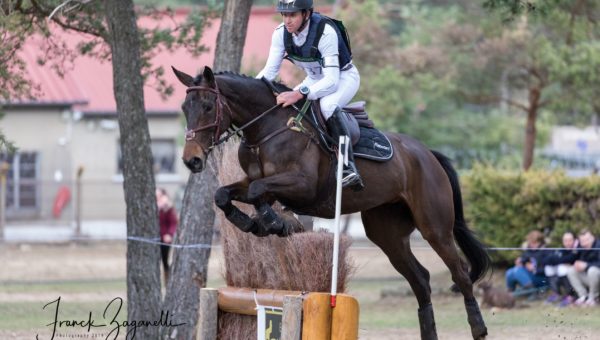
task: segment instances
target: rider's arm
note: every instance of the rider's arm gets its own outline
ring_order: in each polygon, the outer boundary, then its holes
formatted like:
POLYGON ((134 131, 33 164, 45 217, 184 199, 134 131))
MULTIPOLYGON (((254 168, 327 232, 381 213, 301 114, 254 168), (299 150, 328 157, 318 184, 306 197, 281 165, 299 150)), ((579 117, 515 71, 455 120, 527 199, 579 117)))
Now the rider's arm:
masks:
POLYGON ((262 78, 263 76, 269 80, 273 80, 277 77, 283 58, 285 54, 285 49, 283 37, 283 33, 284 27, 282 23, 275 31, 272 36, 272 40, 269 55, 265 67, 259 73, 255 78, 262 78))
POLYGON ((335 92, 338 87, 340 75, 340 70, 338 58, 339 53, 338 48, 338 38, 336 32, 330 25, 326 24, 321 38, 318 45, 319 50, 323 59, 324 64, 322 68, 323 74, 323 78, 316 82, 308 77, 304 79, 302 83, 296 87, 296 89, 303 85, 309 86, 310 91, 307 99, 314 100, 320 98, 335 92))

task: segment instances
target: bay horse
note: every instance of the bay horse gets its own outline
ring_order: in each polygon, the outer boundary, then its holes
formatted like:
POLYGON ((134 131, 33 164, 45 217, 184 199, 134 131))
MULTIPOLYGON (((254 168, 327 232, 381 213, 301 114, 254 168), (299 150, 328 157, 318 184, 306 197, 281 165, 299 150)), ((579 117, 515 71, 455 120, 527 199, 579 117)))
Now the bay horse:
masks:
MULTIPOLYGON (((204 169, 210 149, 222 141, 222 133, 234 127, 244 135, 238 151, 239 162, 246 175, 241 181, 221 187, 215 192, 215 202, 229 220, 243 231, 263 235, 272 234, 287 235, 297 227, 290 220, 276 214, 270 206, 277 200, 292 212, 325 218, 334 218, 334 206, 331 202, 333 177, 336 159, 319 145, 316 126, 308 125, 302 129, 291 129, 289 122, 298 113, 291 107, 283 107, 276 105, 273 89, 263 80, 231 73, 213 73, 209 67, 205 67, 203 73, 194 77, 173 68, 175 75, 188 89, 182 108, 187 122, 186 139, 182 157, 186 166, 196 174, 204 169), (257 216, 252 219, 232 204, 233 200, 255 205, 257 216)), ((409 237, 416 227, 449 268, 456 288, 462 293, 473 339, 484 339, 488 333, 477 302, 473 294, 473 284, 488 271, 490 259, 483 245, 468 228, 464 219, 461 193, 457 175, 448 158, 440 153, 431 150, 415 139, 399 133, 385 133, 394 148, 394 156, 388 162, 377 162, 356 158, 356 164, 366 187, 360 192, 343 189, 342 214, 360 212, 367 237, 383 250, 396 270, 408 281, 418 301, 418 314, 422 339, 437 339, 429 281, 429 272, 420 264, 411 251, 409 237), (461 258, 452 239, 456 242, 469 262, 470 268, 461 258)), ((281 91, 290 90, 282 84, 275 84, 281 91)))

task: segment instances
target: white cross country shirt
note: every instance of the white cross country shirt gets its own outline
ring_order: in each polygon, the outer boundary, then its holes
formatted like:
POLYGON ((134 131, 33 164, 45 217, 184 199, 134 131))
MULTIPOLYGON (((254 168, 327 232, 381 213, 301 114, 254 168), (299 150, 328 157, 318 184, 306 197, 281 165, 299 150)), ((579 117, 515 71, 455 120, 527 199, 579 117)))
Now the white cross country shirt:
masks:
MULTIPOLYGON (((315 100, 330 94, 336 91, 338 86, 340 75, 340 67, 327 67, 315 66, 311 67, 298 65, 306 72, 307 76, 294 90, 304 85, 310 88, 308 99, 315 100)), ((282 23, 275 30, 272 36, 272 40, 268 59, 264 68, 257 76, 257 78, 265 77, 270 80, 274 80, 278 74, 285 55, 284 36, 285 27, 282 23)), ((339 55, 338 46, 338 37, 335 30, 328 24, 326 24, 318 44, 318 49, 322 58, 339 55)), ((308 21, 305 28, 299 34, 292 34, 294 45, 301 46, 305 43, 309 31, 310 21, 308 21)))

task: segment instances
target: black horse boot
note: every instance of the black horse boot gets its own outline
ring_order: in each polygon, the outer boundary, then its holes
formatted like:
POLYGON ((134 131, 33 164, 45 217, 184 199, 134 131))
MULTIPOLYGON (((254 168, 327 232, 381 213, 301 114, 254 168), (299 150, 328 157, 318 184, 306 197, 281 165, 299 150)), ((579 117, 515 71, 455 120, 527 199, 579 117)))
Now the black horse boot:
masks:
MULTIPOLYGON (((352 143, 348 143, 348 165, 343 165, 343 172, 342 187, 349 187, 355 191, 361 191, 364 187, 363 183, 354 162, 352 143)), ((337 107, 331 117, 327 120, 327 124, 329 131, 336 142, 339 141, 339 137, 344 135, 350 137, 349 131, 345 121, 342 116, 341 108, 337 107)))

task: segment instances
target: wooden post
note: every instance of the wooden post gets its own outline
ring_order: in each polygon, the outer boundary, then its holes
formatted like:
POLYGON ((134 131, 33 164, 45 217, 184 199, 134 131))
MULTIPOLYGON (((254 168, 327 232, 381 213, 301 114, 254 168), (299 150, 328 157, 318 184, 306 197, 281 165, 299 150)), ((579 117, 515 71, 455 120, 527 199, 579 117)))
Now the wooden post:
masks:
POLYGON ((331 336, 331 319, 332 309, 330 305, 330 299, 331 295, 327 293, 310 293, 305 299, 303 305, 303 315, 302 338, 304 340, 330 340, 331 336))
POLYGON ((76 227, 75 234, 77 237, 81 237, 81 213, 82 199, 81 180, 84 169, 83 166, 79 166, 77 171, 76 180, 76 186, 75 190, 76 194, 75 219, 75 223, 76 227))
POLYGON ((200 299, 199 314, 197 340, 217 340, 217 332, 218 302, 217 304, 218 296, 218 290, 211 288, 202 288, 200 291, 200 299))
POLYGON ((285 296, 283 302, 283 308, 282 327, 281 340, 301 340, 302 322, 303 298, 300 296, 285 296))
POLYGON ((336 300, 336 306, 332 312, 332 321, 331 340, 357 340, 358 338, 359 304, 355 298, 346 294, 338 294, 336 300))
POLYGON ((6 212, 6 191, 7 175, 9 168, 9 164, 3 161, 0 165, 0 240, 3 240, 5 235, 4 231, 6 219, 5 220, 6 212))

